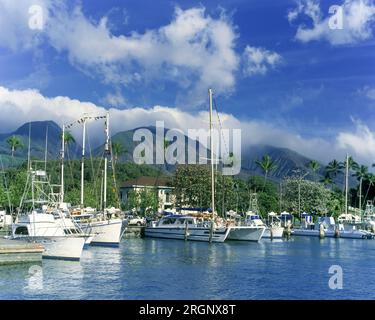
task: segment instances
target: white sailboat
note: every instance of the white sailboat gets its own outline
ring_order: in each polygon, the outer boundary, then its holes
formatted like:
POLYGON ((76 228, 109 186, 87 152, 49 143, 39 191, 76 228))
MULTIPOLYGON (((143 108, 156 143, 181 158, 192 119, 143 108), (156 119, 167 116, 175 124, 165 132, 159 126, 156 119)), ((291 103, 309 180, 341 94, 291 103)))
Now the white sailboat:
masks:
POLYGON ((209 88, 209 100, 210 110, 209 114, 210 130, 211 167, 211 202, 212 210, 209 219, 200 219, 194 216, 188 215, 171 215, 164 217, 158 222, 152 222, 147 225, 145 229, 145 237, 152 237, 173 239, 218 242, 224 242, 232 230, 232 235, 234 230, 215 221, 216 212, 215 211, 215 188, 213 142, 212 110, 212 90, 209 88))
MULTIPOLYGON (((90 234, 93 238, 90 244, 92 245, 111 246, 118 246, 121 240, 124 230, 123 220, 120 218, 113 217, 107 208, 107 178, 108 156, 110 152, 109 145, 109 113, 107 112, 106 116, 92 117, 86 115, 81 119, 77 121, 83 124, 83 137, 82 150, 81 173, 81 197, 80 210, 78 214, 72 214, 73 219, 76 221, 84 233, 90 234), (105 125, 106 141, 105 146, 104 169, 103 198, 103 211, 96 211, 89 215, 86 215, 84 211, 84 187, 85 151, 86 129, 86 122, 90 119, 100 119, 105 117, 105 125)), ((63 126, 63 131, 65 130, 65 126, 63 126)))

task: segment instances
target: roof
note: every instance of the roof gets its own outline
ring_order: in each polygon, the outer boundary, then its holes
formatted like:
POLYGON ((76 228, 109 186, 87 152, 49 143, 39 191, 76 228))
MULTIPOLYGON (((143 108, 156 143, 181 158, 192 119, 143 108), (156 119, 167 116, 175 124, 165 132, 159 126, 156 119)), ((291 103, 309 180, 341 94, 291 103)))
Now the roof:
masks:
POLYGON ((169 184, 169 179, 168 179, 164 177, 152 177, 142 176, 137 178, 128 180, 124 182, 121 188, 127 188, 137 186, 162 187, 170 187, 169 184))

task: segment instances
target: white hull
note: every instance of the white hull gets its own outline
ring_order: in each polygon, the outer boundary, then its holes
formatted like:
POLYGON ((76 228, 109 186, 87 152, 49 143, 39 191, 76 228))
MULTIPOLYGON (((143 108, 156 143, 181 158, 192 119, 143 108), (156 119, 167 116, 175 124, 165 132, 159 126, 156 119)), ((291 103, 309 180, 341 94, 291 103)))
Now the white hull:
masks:
POLYGON ((51 236, 47 237, 39 237, 19 236, 21 237, 13 238, 13 240, 27 240, 31 242, 35 242, 40 244, 44 246, 44 251, 42 254, 43 258, 57 259, 68 260, 80 260, 85 241, 84 237, 57 236, 55 237, 51 236))
POLYGON ((229 227, 230 231, 228 236, 227 239, 230 240, 251 241, 259 241, 262 237, 265 231, 265 227, 242 226, 241 226, 233 226, 229 227))
POLYGON ((270 238, 276 239, 281 238, 283 237, 284 229, 283 227, 267 227, 262 237, 263 238, 272 239, 270 238), (271 234, 272 232, 272 236, 271 238, 271 234))
POLYGON ((90 234, 93 238, 90 244, 93 245, 116 246, 119 245, 122 235, 123 228, 122 227, 122 219, 111 219, 113 220, 101 221, 97 221, 86 223, 79 223, 79 227, 80 226, 84 233, 90 234))
MULTIPOLYGON (((210 228, 200 227, 192 227, 187 230, 183 227, 160 227, 156 226, 154 227, 145 227, 145 236, 148 237, 158 238, 173 239, 185 240, 202 241, 210 241, 210 228)), ((229 232, 229 228, 220 228, 213 231, 212 242, 224 242, 227 237, 229 232)))
MULTIPOLYGON (((301 236, 309 236, 318 237, 320 236, 320 232, 319 230, 311 229, 293 229, 292 234, 292 235, 301 236)), ((327 230, 324 232, 324 236, 327 237, 335 237, 335 232, 332 230, 327 230)))
POLYGON ((370 233, 365 231, 361 231, 357 230, 358 231, 341 231, 339 232, 339 236, 340 238, 357 239, 366 239, 373 238, 373 235, 370 233))

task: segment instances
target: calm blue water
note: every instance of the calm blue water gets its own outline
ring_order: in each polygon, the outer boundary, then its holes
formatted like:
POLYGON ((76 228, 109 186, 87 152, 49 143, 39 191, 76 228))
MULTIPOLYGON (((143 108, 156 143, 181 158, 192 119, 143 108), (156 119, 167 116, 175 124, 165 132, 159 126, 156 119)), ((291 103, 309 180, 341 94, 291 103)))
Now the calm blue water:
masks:
POLYGON ((145 239, 136 238, 123 240, 119 248, 90 247, 84 254, 80 262, 75 262, 52 260, 43 260, 42 267, 26 265, 0 266, 0 299, 7 299, 375 299, 375 240, 323 239, 304 237, 295 237, 289 240, 272 241, 264 240, 259 243, 231 242, 220 244, 213 244, 173 240, 145 239), (343 290, 330 290, 328 284, 329 276, 328 269, 333 264, 342 266, 343 272, 343 290), (32 275, 35 268, 38 272, 32 275))

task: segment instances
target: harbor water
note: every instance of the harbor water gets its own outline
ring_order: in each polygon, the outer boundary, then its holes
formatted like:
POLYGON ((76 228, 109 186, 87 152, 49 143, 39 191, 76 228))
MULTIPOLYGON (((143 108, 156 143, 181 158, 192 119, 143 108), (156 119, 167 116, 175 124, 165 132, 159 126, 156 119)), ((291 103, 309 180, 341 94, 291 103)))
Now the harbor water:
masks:
POLYGON ((375 262, 375 240, 323 239, 308 237, 293 237, 288 240, 263 240, 259 243, 237 242, 216 243, 188 242, 173 240, 130 238, 122 240, 119 248, 91 247, 84 251, 80 262, 52 260, 43 260, 41 264, 28 264, 0 266, 0 299, 7 299, 375 299, 375 262), (329 269, 333 264, 342 267, 342 289, 332 289, 329 285, 330 276, 329 269))

